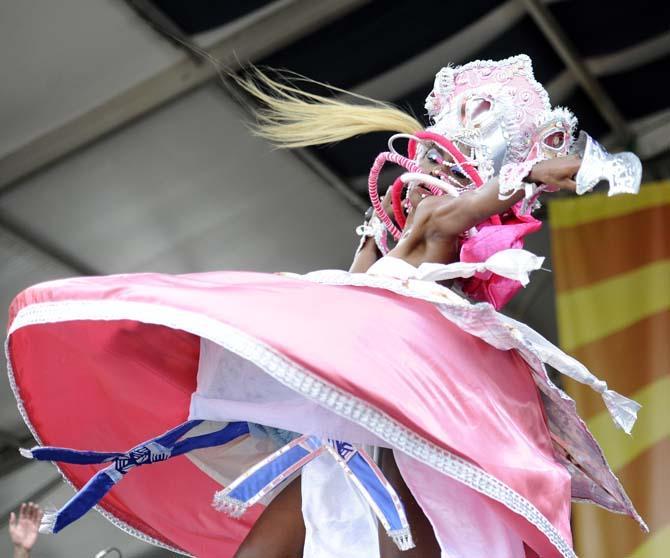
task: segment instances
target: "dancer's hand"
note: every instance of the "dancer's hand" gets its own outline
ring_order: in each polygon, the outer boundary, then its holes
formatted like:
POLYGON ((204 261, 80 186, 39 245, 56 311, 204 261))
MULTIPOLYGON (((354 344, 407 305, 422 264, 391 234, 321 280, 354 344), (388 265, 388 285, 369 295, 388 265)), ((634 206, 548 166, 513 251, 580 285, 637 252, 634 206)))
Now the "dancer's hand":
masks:
POLYGON ((14 546, 14 557, 25 557, 29 556, 29 552, 33 547, 38 537, 39 531, 39 527, 43 514, 39 506, 31 502, 22 504, 19 511, 18 518, 14 512, 10 513, 9 530, 10 537, 14 546))
POLYGON ((573 156, 565 156, 541 161, 535 164, 528 177, 528 180, 537 184, 543 184, 560 189, 574 192, 576 188, 575 176, 579 170, 582 161, 579 157, 573 156))

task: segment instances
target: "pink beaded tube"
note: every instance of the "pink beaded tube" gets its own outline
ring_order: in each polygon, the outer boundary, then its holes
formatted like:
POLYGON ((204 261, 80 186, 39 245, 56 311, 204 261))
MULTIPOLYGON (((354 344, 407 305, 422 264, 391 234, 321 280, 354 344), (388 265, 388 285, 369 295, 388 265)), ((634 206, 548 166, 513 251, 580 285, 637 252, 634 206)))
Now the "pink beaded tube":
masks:
POLYGON ((400 228, 404 229, 406 222, 406 218, 403 211, 402 204, 402 191, 405 185, 401 179, 401 177, 397 177, 392 186, 392 207, 395 219, 400 228))
MULTIPOLYGON (((394 163, 406 169, 410 172, 423 173, 423 169, 413 161, 396 153, 388 152, 382 152, 376 158, 371 168, 368 180, 369 194, 370 199, 375 212, 386 228, 393 236, 395 240, 399 240, 402 233, 394 224, 385 211, 379 197, 378 188, 378 181, 381 170, 385 163, 389 161, 394 163)), ((439 196, 445 193, 435 185, 427 184, 427 186, 433 194, 439 196)))

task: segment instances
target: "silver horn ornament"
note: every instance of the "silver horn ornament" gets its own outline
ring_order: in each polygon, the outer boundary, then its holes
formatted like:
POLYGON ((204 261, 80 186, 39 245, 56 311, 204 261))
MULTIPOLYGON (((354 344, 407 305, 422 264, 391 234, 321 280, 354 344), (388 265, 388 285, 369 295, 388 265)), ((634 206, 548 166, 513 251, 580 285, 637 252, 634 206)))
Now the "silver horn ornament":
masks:
POLYGON ((576 177, 576 194, 581 195, 593 189, 599 181, 606 180, 609 185, 608 196, 626 193, 635 194, 639 193, 642 173, 642 166, 638 157, 630 152, 611 154, 585 132, 581 131, 571 150, 571 154, 580 156, 582 160, 581 166, 576 177))

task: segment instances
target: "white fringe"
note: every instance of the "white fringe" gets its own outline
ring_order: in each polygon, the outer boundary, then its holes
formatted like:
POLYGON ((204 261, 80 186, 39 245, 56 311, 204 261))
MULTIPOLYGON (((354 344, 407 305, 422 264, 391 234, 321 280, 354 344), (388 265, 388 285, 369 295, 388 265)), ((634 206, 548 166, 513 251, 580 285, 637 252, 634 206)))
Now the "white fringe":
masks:
POLYGON ((399 549, 399 550, 404 551, 409 550, 415 547, 412 537, 411 532, 409 528, 397 529, 399 530, 388 531, 388 534, 399 549))
POLYGON ((608 389, 602 393, 602 397, 607 408, 615 424, 625 432, 630 435, 633 427, 637 419, 637 414, 641 407, 641 405, 635 401, 621 395, 615 391, 608 389))
POLYGON ((43 534, 53 534, 55 526, 56 521, 58 517, 58 510, 46 510, 43 514, 39 529, 39 532, 43 534))
POLYGON ((233 518, 239 518, 247 511, 248 507, 244 502, 233 498, 223 493, 225 491, 220 491, 215 494, 213 502, 213 507, 218 511, 220 511, 233 518))
POLYGON ((23 448, 19 448, 19 453, 25 458, 29 459, 33 459, 33 454, 31 450, 29 449, 23 448))

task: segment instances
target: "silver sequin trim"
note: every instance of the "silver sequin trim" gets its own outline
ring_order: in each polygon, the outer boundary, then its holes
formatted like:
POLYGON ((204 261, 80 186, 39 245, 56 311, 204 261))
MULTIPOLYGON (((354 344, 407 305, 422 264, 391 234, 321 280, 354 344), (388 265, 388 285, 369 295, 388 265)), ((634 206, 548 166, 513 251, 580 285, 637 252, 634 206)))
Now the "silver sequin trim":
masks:
MULTIPOLYGON (((305 369, 258 340, 230 326, 201 314, 153 304, 114 300, 80 300, 32 304, 21 309, 10 326, 9 335, 21 327, 42 323, 53 323, 76 320, 116 320, 127 319, 164 326, 189 332, 214 342, 256 365, 282 384, 341 416, 360 424, 395 448, 475 490, 499 502, 526 519, 545 535, 564 558, 577 558, 573 550, 547 518, 529 501, 501 481, 465 460, 426 440, 365 402, 313 376, 305 369)), ((135 530, 103 510, 98 510, 119 527, 143 540, 164 547, 161 543, 135 530)), ((32 432, 36 434, 22 406, 10 369, 10 378, 23 416, 32 432)))

